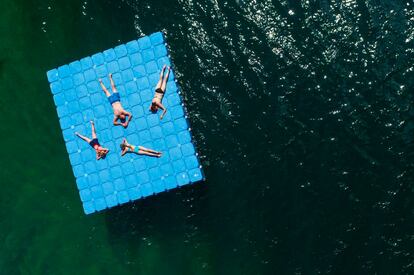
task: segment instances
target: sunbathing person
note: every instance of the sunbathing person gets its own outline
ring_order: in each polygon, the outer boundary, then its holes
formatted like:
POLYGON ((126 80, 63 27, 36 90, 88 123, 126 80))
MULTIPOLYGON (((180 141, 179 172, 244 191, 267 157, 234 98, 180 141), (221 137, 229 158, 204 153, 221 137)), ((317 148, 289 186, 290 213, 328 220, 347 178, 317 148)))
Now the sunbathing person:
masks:
POLYGON ((124 138, 123 142, 120 144, 121 150, 122 148, 121 156, 123 156, 127 153, 132 152, 130 153, 135 153, 140 155, 144 155, 156 157, 161 157, 162 153, 157 151, 152 150, 141 146, 136 146, 129 144, 125 138, 124 138))
POLYGON ((96 153, 96 159, 98 160, 102 158, 105 158, 109 151, 109 149, 105 148, 104 148, 99 144, 95 130, 94 122, 92 121, 90 121, 92 130, 92 139, 89 138, 82 135, 77 132, 74 133, 80 138, 89 143, 92 148, 94 148, 94 149, 96 153))
POLYGON ((114 114, 113 124, 116 126, 117 125, 122 125, 126 129, 132 117, 131 113, 128 112, 124 110, 121 104, 119 94, 115 86, 114 82, 112 78, 112 74, 109 74, 109 77, 113 93, 112 96, 105 86, 102 81, 102 79, 99 79, 100 84, 108 99, 113 108, 114 114))
POLYGON ((150 106, 149 110, 155 113, 157 112, 159 108, 163 110, 163 112, 160 117, 161 120, 164 116, 167 110, 162 104, 162 100, 164 96, 169 75, 170 71, 170 67, 168 67, 168 70, 166 74, 165 78, 163 78, 164 72, 166 68, 165 64, 161 70, 159 82, 157 84, 155 91, 154 97, 150 106))

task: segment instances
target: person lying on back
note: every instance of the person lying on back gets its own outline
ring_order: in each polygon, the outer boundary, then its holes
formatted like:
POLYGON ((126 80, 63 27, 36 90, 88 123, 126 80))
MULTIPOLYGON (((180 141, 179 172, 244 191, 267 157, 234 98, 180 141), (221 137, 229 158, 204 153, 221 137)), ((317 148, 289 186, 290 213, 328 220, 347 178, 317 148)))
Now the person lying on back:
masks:
POLYGON ((92 139, 82 135, 80 133, 76 132, 75 133, 78 137, 85 141, 95 150, 96 154, 96 159, 98 160, 102 158, 105 158, 109 151, 109 149, 102 147, 99 142, 96 133, 95 126, 93 121, 90 121, 91 125, 92 135, 92 139))
POLYGON ((132 118, 132 114, 124 110, 121 104, 119 94, 115 86, 114 82, 112 78, 112 74, 109 74, 109 77, 113 93, 112 96, 105 86, 102 81, 102 79, 99 79, 100 84, 108 99, 108 100, 112 106, 114 112, 114 116, 113 123, 116 127, 116 125, 121 125, 125 128, 127 128, 129 123, 130 122, 132 118))
POLYGON ((161 70, 159 82, 157 84, 152 102, 149 108, 151 112, 155 113, 159 110, 157 109, 162 109, 163 113, 161 114, 160 119, 163 119, 164 116, 167 111, 167 110, 162 103, 162 100, 165 94, 166 87, 170 71, 170 67, 168 67, 168 70, 166 74, 165 78, 163 78, 164 72, 166 68, 165 64, 161 70))

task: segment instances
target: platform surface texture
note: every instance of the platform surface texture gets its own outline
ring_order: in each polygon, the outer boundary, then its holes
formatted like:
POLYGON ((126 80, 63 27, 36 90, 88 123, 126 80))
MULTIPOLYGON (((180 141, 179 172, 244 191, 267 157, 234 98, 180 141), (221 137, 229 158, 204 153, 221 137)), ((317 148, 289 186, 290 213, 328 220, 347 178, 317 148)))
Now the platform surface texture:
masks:
POLYGON ((163 102, 168 111, 161 121, 160 112, 153 114, 149 110, 161 69, 164 65, 171 66, 164 37, 160 31, 149 36, 143 37, 48 71, 47 76, 56 107, 63 136, 85 213, 89 214, 168 190, 202 180, 203 174, 192 139, 186 113, 175 78, 173 70, 171 70, 163 102), (127 129, 113 125, 113 110, 98 82, 100 77, 110 92, 109 72, 113 74, 113 79, 121 98, 121 103, 125 110, 132 113, 133 117, 127 129), (101 145, 110 150, 105 159, 97 160, 94 149, 86 142, 76 136, 75 132, 91 137, 90 120, 95 122, 96 133, 101 145), (122 157, 120 145, 125 137, 131 145, 139 145, 162 152, 162 157, 156 158, 129 153, 122 157))

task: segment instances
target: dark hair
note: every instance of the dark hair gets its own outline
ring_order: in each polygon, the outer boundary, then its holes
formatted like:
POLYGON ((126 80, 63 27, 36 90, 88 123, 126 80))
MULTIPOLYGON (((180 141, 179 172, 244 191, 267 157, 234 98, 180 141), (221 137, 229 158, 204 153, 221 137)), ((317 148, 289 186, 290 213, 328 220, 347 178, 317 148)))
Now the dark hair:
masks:
POLYGON ((121 149, 124 150, 126 146, 125 143, 121 143, 120 146, 121 149))
POLYGON ((157 106, 155 102, 152 102, 150 108, 151 112, 155 113, 157 110, 157 106))

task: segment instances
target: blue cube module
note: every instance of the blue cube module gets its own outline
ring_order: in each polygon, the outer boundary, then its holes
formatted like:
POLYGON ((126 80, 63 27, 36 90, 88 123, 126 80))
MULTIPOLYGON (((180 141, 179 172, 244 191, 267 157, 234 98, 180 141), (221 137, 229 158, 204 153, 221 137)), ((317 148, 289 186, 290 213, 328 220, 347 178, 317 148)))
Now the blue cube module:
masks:
POLYGON ((85 214, 89 214, 185 185, 203 180, 204 176, 192 138, 182 99, 173 72, 170 76, 163 102, 168 111, 163 120, 158 119, 160 114, 154 114, 148 111, 162 65, 171 65, 164 36, 161 32, 158 32, 92 55, 48 71, 47 75, 66 147, 85 214), (127 129, 120 126, 112 126, 113 114, 112 109, 104 93, 99 86, 98 79, 102 78, 105 84, 109 88, 108 73, 112 73, 124 108, 133 114, 133 118, 127 129), (75 131, 91 138, 90 120, 94 120, 98 138, 102 145, 111 150, 105 159, 96 160, 94 150, 84 141, 75 136, 75 131), (131 154, 121 157, 119 144, 124 136, 131 144, 144 146, 163 152, 162 158, 153 158, 146 156, 131 154))

